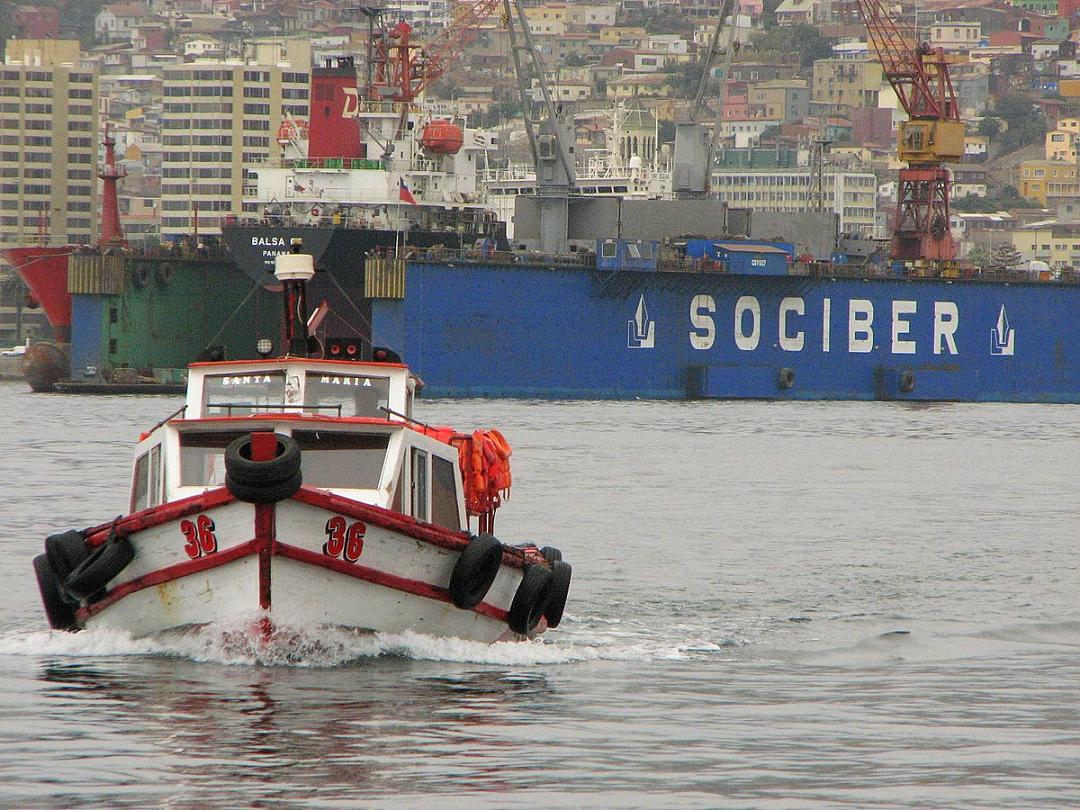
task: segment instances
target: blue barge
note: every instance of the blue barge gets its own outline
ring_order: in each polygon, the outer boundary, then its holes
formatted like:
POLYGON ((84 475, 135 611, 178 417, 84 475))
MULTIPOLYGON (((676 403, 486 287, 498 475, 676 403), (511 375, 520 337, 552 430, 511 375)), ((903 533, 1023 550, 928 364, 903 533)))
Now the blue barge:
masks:
POLYGON ((786 254, 779 272, 775 247, 758 253, 723 242, 692 255, 672 273, 655 257, 655 243, 616 246, 626 262, 599 243, 596 258, 567 261, 416 256, 407 261, 367 260, 373 342, 395 347, 425 383, 424 395, 568 398, 724 398, 952 401, 1080 402, 1080 285, 1056 281, 902 277, 884 274, 840 278, 841 267, 822 265, 803 271, 786 254), (397 293, 381 296, 372 280, 397 274, 397 293))

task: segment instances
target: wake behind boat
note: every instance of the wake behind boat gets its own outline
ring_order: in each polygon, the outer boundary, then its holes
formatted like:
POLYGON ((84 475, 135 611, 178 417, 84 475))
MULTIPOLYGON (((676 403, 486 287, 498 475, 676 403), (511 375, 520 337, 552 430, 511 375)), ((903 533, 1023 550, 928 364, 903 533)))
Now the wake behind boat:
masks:
POLYGON ((494 516, 510 486, 509 445, 496 429, 467 433, 421 423, 411 417, 417 381, 391 351, 375 348, 370 359, 326 359, 307 332, 305 284, 314 272, 311 256, 299 253, 299 244, 277 259, 276 276, 284 284, 286 351, 282 357, 192 364, 185 406, 143 435, 135 452, 130 514, 91 528, 51 535, 33 564, 50 626, 66 631, 109 626, 140 635, 259 615, 259 627, 321 625, 394 633, 408 630, 485 642, 530 636, 560 624, 572 571, 555 547, 506 546, 493 536, 494 516))

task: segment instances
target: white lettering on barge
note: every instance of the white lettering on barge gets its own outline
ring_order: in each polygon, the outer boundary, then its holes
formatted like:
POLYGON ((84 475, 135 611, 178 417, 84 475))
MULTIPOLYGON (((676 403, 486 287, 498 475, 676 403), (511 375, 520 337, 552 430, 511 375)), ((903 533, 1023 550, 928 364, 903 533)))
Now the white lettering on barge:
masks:
MULTIPOLYGON (((818 315, 809 311, 803 297, 783 297, 777 309, 777 345, 785 352, 803 352, 805 347, 807 319, 818 315)), ((877 327, 889 340, 888 347, 891 354, 912 355, 917 353, 917 341, 912 335, 912 328, 919 320, 918 302, 909 300, 892 300, 890 323, 877 327)), ((847 352, 852 353, 871 353, 879 346, 875 343, 875 303, 866 299, 850 299, 847 303, 847 352)), ((744 295, 736 300, 732 313, 732 330, 735 346, 742 351, 755 351, 761 343, 763 316, 761 304, 757 297, 744 295)), ((715 345, 717 334, 715 298, 706 294, 692 296, 689 309, 690 330, 688 334, 691 347, 700 351, 709 350, 715 345)), ((945 354, 958 355, 956 333, 959 327, 959 308, 954 301, 933 301, 932 350, 935 355, 945 354)), ((819 312, 822 331, 821 352, 827 353, 831 351, 832 299, 823 298, 819 312)))

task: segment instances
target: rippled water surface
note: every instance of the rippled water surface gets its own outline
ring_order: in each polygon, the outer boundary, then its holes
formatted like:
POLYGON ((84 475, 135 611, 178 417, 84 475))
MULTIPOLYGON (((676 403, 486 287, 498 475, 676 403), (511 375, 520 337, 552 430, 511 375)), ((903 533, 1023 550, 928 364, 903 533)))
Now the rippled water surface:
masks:
POLYGON ((0 385, 3 484, 0 585, 0 806, 13 806, 792 807, 823 806, 1067 807, 1080 805, 1080 524, 1080 407, 970 405, 911 406, 863 403, 635 403, 479 401, 421 402, 419 418, 464 427, 499 426, 513 443, 515 487, 497 525, 502 539, 560 546, 575 569, 567 620, 538 643, 487 646, 418 636, 370 637, 304 629, 269 648, 245 645, 225 626, 181 638, 132 639, 107 633, 49 634, 30 567, 46 532, 102 522, 124 510, 132 446, 140 432, 177 407, 175 398, 45 396, 7 382, 0 385))

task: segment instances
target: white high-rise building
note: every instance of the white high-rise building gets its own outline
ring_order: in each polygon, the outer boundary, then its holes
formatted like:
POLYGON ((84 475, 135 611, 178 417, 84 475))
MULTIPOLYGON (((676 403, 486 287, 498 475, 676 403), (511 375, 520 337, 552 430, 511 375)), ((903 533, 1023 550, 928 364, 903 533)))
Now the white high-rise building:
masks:
MULTIPOLYGON (((786 169, 748 170, 713 170, 712 189, 733 208, 747 208, 751 210, 801 212, 812 210, 812 196, 813 172, 809 167, 786 169)), ((824 207, 839 215, 841 233, 868 235, 874 234, 877 209, 877 183, 875 175, 869 172, 825 171, 821 188, 824 207)))

